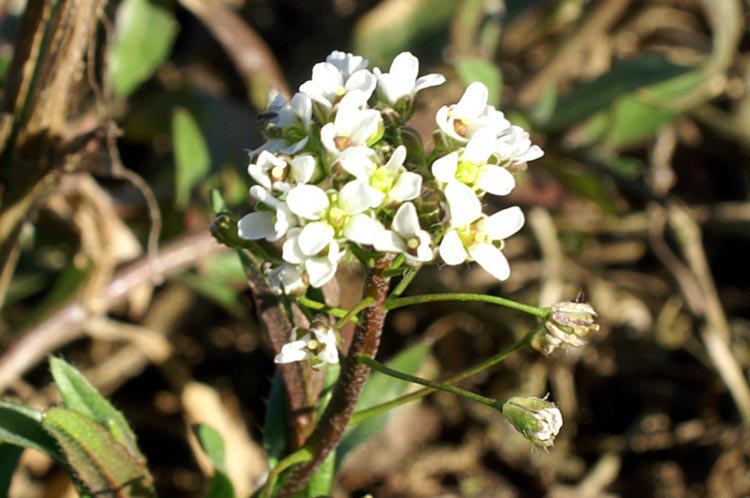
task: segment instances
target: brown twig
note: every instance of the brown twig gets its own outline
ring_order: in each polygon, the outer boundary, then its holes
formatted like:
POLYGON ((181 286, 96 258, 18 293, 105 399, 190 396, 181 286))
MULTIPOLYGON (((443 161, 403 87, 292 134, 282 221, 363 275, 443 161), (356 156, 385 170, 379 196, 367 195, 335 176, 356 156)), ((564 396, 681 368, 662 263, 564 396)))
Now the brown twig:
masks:
MULTIPOLYGON (((10 384, 43 359, 51 352, 84 335, 83 327, 85 322, 97 314, 88 309, 82 299, 74 297, 40 322, 17 334, 19 340, 9 346, 0 359, 0 393, 4 392, 10 384)), ((141 258, 118 271, 102 292, 100 301, 104 309, 109 309, 123 301, 130 292, 142 284, 151 281, 154 271, 161 277, 167 277, 195 264, 208 256, 224 250, 207 232, 185 236, 165 246, 151 265, 148 258, 141 258)))
POLYGON ((313 453, 312 459, 296 470, 279 494, 278 498, 288 498, 304 488, 317 469, 334 448, 339 444, 370 372, 370 368, 358 362, 358 356, 363 355, 374 358, 378 350, 386 313, 384 303, 388 294, 390 278, 383 276, 383 271, 390 266, 390 259, 386 258, 377 262, 375 266, 369 269, 362 299, 373 298, 374 304, 363 312, 363 320, 356 329, 344 364, 328 405, 315 430, 306 445, 313 453))

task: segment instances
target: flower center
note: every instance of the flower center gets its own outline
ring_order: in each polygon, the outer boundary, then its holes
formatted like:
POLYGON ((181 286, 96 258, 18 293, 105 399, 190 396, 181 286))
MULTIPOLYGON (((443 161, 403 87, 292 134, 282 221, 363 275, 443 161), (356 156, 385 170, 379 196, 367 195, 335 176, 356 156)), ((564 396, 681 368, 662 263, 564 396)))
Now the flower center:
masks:
POLYGON ((468 131, 468 127, 466 123, 465 123, 460 119, 454 119, 453 122, 453 126, 455 131, 459 136, 464 137, 467 135, 468 131))
POLYGON ((459 161, 458 164, 455 175, 456 179, 465 184, 470 185, 474 185, 478 178, 480 171, 480 165, 469 161, 459 161))
POLYGON ((349 137, 345 136, 336 136, 333 140, 335 146, 337 150, 342 151, 351 146, 352 145, 352 141, 349 137))
POLYGON ((286 176, 287 171, 287 167, 278 166, 274 166, 270 172, 271 179, 275 182, 284 180, 286 176))
POLYGON ((391 190, 394 182, 395 178, 384 171, 384 168, 378 168, 372 176, 370 180, 370 185, 381 192, 385 193, 391 190))
POLYGON ((328 214, 328 219, 331 226, 337 229, 341 228, 344 224, 346 216, 346 212, 338 207, 331 207, 328 214))

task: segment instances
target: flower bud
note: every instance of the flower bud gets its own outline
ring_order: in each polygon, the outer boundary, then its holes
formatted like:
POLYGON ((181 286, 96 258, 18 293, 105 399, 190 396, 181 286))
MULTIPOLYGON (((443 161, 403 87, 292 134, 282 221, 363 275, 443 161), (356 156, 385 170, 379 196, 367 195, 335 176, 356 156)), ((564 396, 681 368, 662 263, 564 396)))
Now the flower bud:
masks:
POLYGON ((565 344, 575 347, 582 347, 586 342, 586 337, 592 332, 599 331, 599 326, 596 322, 597 313, 588 303, 568 302, 555 303, 551 308, 551 314, 545 323, 546 333, 535 338, 532 345, 544 354, 549 355, 558 347, 565 344))
POLYGON ((563 423, 562 416, 555 403, 537 397, 512 397, 503 404, 502 413, 525 438, 535 445, 544 448, 551 447, 563 423))

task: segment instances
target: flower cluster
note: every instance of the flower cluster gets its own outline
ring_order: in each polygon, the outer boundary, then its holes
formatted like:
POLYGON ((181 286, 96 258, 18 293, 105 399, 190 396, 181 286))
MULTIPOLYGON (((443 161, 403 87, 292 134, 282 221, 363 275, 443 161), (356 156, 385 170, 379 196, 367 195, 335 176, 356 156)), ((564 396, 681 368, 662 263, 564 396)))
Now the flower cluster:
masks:
POLYGON ((269 266, 268 279, 286 293, 304 292, 306 286, 321 287, 333 278, 340 263, 368 254, 385 253, 399 254, 407 265, 418 266, 439 258, 450 266, 474 260, 499 280, 507 279, 511 270, 502 252, 503 241, 521 228, 525 220, 518 206, 487 215, 481 210, 484 195, 507 195, 515 186, 514 172, 543 154, 521 127, 511 125, 501 112, 488 104, 488 89, 480 83, 472 83, 457 104, 443 107, 437 111, 433 150, 426 151, 415 131, 406 125, 413 112, 417 92, 443 83, 446 79, 437 73, 419 77, 419 60, 406 51, 395 58, 388 72, 368 67, 368 61, 358 56, 337 51, 313 67, 312 76, 289 101, 275 96, 264 116, 265 144, 250 153, 249 173, 254 183, 249 192, 257 208, 237 223, 240 238, 281 243, 281 261, 269 266))

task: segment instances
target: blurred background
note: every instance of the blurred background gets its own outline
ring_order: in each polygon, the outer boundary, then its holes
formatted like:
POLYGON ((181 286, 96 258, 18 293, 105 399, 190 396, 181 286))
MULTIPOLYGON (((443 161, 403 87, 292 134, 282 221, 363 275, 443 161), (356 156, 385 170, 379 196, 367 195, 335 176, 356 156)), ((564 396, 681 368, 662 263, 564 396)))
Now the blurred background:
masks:
MULTIPOLYGON (((546 156, 530 164, 510 196, 488 200, 501 206, 520 205, 528 217, 525 228, 507 242, 512 277, 501 285, 475 265, 423 269, 409 293, 465 291, 495 294, 542 306, 584 294, 601 316, 601 329, 584 349, 559 351, 549 358, 528 350, 461 385, 491 397, 550 394, 562 411, 566 422, 553 450, 536 452, 496 412, 442 393, 396 411, 386 428, 344 460, 333 496, 420 497, 545 497, 738 498, 750 495, 750 265, 750 47, 748 3, 737 0, 442 0, 179 0, 7 0, 0 2, 0 78, 3 82, 0 122, 0 396, 42 409, 58 402, 45 362, 49 354, 70 360, 125 413, 138 435, 162 497, 199 497, 211 471, 187 435, 189 423, 206 422, 222 430, 226 440, 228 467, 240 491, 249 492, 263 476, 262 428, 274 367, 238 259, 211 239, 209 189, 219 189, 236 216, 249 212, 247 152, 262 143, 257 122, 270 87, 292 92, 310 76, 311 67, 335 49, 355 52, 386 71, 394 55, 409 50, 421 59, 421 74, 440 71, 449 79, 445 85, 422 92, 412 123, 429 143, 438 107, 456 102, 469 82, 479 80, 490 88, 490 100, 514 123, 528 128, 546 156)), ((399 310, 390 314, 380 355, 385 360, 407 347, 427 378, 455 373, 511 344, 536 324, 524 315, 481 304, 439 304, 399 310)), ((16 498, 75 496, 67 474, 37 453, 26 451, 10 492, 16 498)), ((346 267, 339 275, 343 308, 356 301, 361 274, 346 267)))

